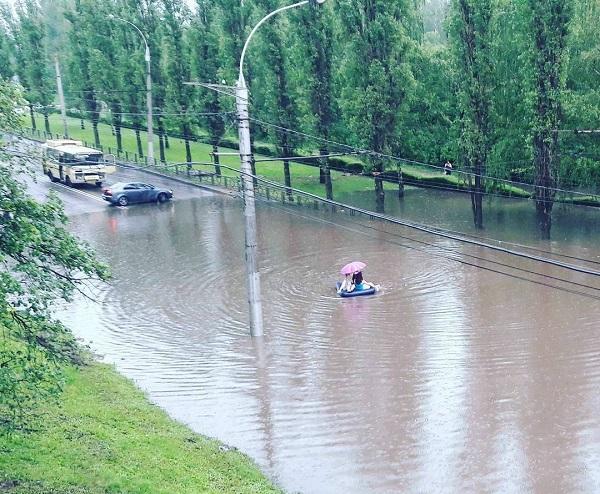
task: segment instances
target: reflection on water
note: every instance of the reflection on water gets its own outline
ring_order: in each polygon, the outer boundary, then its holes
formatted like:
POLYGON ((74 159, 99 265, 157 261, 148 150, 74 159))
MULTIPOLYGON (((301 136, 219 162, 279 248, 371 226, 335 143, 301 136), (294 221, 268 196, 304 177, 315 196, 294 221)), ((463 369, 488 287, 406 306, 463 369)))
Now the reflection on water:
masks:
MULTIPOLYGON (((151 399, 197 431, 218 438, 247 452, 285 489, 310 493, 471 492, 598 492, 600 488, 600 394, 600 305, 598 301, 457 263, 434 247, 415 244, 402 235, 500 260, 499 255, 363 220, 360 227, 348 216, 259 204, 259 239, 266 337, 253 340, 248 337, 243 248, 243 221, 239 203, 228 198, 206 197, 166 205, 116 209, 74 218, 74 230, 93 244, 112 267, 115 281, 101 293, 99 306, 81 302, 64 316, 71 327, 150 394, 151 399), (333 289, 339 267, 355 258, 368 262, 367 279, 383 284, 383 292, 375 296, 340 300, 333 289)), ((555 231, 577 231, 575 242, 536 245, 589 257, 599 255, 597 233, 555 221, 555 231)), ((497 230, 491 222, 487 232, 515 241, 535 241, 535 236, 508 224, 508 218, 520 215, 512 204, 497 230)), ((434 207, 440 225, 459 230, 471 220, 459 216, 450 198, 434 207)), ((429 203, 417 194, 397 210, 405 218, 422 221, 429 203)), ((504 257, 505 262, 562 276, 559 271, 504 257)), ((585 225, 598 221, 585 211, 582 220, 585 225)), ((589 282, 583 275, 573 279, 589 282)))

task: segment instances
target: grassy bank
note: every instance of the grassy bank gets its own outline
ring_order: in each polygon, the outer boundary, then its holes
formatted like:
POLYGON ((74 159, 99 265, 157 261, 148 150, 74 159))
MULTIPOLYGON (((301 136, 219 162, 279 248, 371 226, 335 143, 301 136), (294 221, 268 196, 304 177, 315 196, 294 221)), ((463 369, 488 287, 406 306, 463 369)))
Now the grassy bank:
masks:
POLYGON ((260 472, 248 458, 237 452, 229 450, 216 441, 197 435, 184 426, 173 421, 159 408, 150 404, 136 387, 108 366, 95 364, 78 370, 69 368, 67 384, 58 404, 47 405, 44 411, 43 425, 38 432, 7 437, 0 436, 0 491, 12 494, 84 494, 117 493, 121 494, 280 493, 260 472))
MULTIPOLYGON (((404 164, 402 168, 405 179, 423 185, 456 187, 460 184, 457 176, 444 176, 441 170, 404 164)), ((319 168, 294 162, 290 166, 293 187, 321 196, 325 198, 325 186, 319 183, 319 168)), ((332 177, 334 195, 362 191, 372 191, 374 187, 372 178, 365 176, 349 174, 333 170, 332 177)), ((283 161, 257 163, 257 173, 267 179, 284 184, 283 161)), ((91 122, 85 121, 85 129, 80 129, 80 119, 68 117, 69 137, 86 141, 93 146, 94 139, 91 122)), ((186 161, 185 144, 182 139, 169 137, 170 148, 165 150, 165 157, 168 163, 180 163, 186 161)), ((199 142, 190 142, 192 161, 211 162, 212 146, 199 142)), ((109 125, 100 122, 98 126, 100 140, 105 150, 109 147, 114 151, 116 147, 116 140, 109 125)), ((138 151, 134 130, 122 128, 122 146, 131 156, 138 151)), ((62 133, 63 126, 60 115, 50 114, 50 130, 54 133, 62 133)), ((226 165, 239 168, 239 156, 221 156, 221 162, 226 165)), ((397 185, 385 182, 384 187, 388 190, 397 190, 397 185)), ((142 131, 141 136, 144 153, 146 150, 146 133, 142 131)), ((223 175, 236 176, 235 172, 223 169, 223 175)), ((43 128, 43 118, 37 118, 38 128, 43 128)), ((158 138, 155 138, 155 154, 158 158, 158 138)), ((236 152, 229 148, 220 148, 221 152, 236 152)), ((212 171, 213 167, 204 167, 208 171, 212 171)), ((257 160, 266 156, 256 155, 257 160)), ((29 125, 28 121, 24 119, 24 124, 29 125)))
MULTIPOLYGON (((456 173, 450 176, 444 175, 441 169, 403 163, 402 170, 405 184, 442 190, 467 191, 469 186, 464 182, 465 177, 456 173)), ((359 174, 350 174, 332 169, 331 175, 332 179, 334 199, 357 192, 372 192, 374 188, 373 177, 359 174)), ((319 168, 292 161, 290 167, 292 187, 323 197, 326 195, 324 184, 319 183, 319 168)), ((268 162, 257 163, 257 174, 263 178, 284 184, 283 161, 268 162)), ((73 138, 86 141, 93 146, 94 139, 91 122, 85 121, 85 129, 80 129, 80 119, 68 117, 69 134, 73 138)), ((496 195, 517 198, 532 198, 531 192, 520 187, 498 182, 488 191, 496 195)), ((165 150, 167 163, 185 163, 185 143, 181 138, 169 137, 170 148, 165 150)), ((212 146, 199 142, 190 142, 192 160, 198 162, 211 162, 212 146)), ((116 140, 109 125, 100 122, 98 128, 101 142, 105 150, 110 147, 114 154, 116 147, 116 140)), ((137 151, 135 132, 130 129, 122 128, 122 149, 128 152, 131 158, 137 151)), ((600 207, 600 203, 595 196, 567 196, 555 202, 564 202, 577 205, 600 207)), ((51 131, 55 133, 62 133, 62 122, 59 114, 51 114, 49 118, 51 131)), ((239 169, 239 156, 221 156, 221 163, 239 169)), ((384 188, 388 191, 396 191, 398 186, 391 182, 384 182, 384 188)), ((222 175, 236 177, 238 173, 222 168, 222 175)), ((356 157, 337 158, 349 164, 357 162, 356 157)), ((210 172, 214 171, 214 166, 195 166, 195 168, 210 172)), ((146 132, 140 132, 144 151, 146 150, 146 132)), ((261 143, 258 148, 271 148, 270 153, 274 152, 272 145, 261 143)), ((222 146, 220 152, 231 153, 236 151, 222 146)), ((155 138, 155 155, 158 155, 158 138, 155 138)), ((38 127, 43 128, 43 119, 38 117, 38 127)), ((393 181, 394 170, 390 170, 385 174, 390 174, 393 181)), ((236 137, 229 137, 227 141, 234 142, 236 137)), ((266 157, 258 154, 255 158, 260 159, 266 157)), ((29 120, 24 120, 24 125, 29 125, 29 120)))

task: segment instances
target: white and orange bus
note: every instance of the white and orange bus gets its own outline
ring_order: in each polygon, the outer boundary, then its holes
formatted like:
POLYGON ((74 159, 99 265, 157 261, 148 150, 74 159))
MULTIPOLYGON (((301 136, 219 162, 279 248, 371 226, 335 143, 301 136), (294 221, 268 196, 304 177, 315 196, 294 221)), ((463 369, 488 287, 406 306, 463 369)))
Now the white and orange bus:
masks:
POLYGON ((115 172, 115 159, 113 155, 104 155, 101 151, 83 146, 81 141, 63 139, 59 140, 48 140, 45 144, 45 157, 43 165, 44 173, 54 182, 61 182, 68 185, 81 184, 93 184, 100 187, 108 174, 115 172))

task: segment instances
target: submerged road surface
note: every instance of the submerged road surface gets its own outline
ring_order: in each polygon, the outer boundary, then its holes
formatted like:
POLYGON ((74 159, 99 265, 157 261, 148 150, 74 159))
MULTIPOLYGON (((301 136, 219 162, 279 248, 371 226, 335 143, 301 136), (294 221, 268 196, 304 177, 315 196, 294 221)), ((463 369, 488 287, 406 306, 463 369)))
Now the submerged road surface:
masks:
MULTIPOLYGON (((114 281, 97 292, 98 304, 80 301, 63 308, 62 315, 73 331, 149 393, 151 399, 197 431, 212 436, 244 451, 289 492, 317 493, 530 492, 600 492, 600 284, 593 277, 577 274, 359 218, 267 203, 258 204, 259 249, 266 337, 252 340, 248 335, 241 202, 174 184, 175 202, 112 208, 88 199, 85 207, 67 203, 74 231, 92 244, 113 269, 114 281), (366 279, 383 284, 383 292, 375 297, 339 299, 333 289, 340 266, 353 259, 367 262, 366 279)), ((597 221, 585 212, 584 237, 571 243, 538 244, 539 249, 562 250, 594 267, 599 255, 597 221)), ((426 218, 430 204, 409 191, 404 201, 426 218)), ((511 237, 518 240, 520 225, 515 223, 511 237)))

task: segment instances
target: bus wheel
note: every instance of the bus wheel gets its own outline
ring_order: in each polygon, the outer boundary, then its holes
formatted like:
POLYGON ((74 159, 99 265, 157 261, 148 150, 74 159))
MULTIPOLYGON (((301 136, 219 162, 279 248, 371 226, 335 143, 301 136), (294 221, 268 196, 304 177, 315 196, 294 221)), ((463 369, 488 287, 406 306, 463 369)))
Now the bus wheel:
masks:
POLYGON ((70 177, 67 175, 65 179, 65 181, 66 185, 71 186, 72 186, 72 183, 70 177))
POLYGON ((47 173, 47 175, 51 182, 56 183, 54 182, 58 182, 58 179, 54 177, 52 171, 49 170, 47 173))
POLYGON ((99 181, 95 183, 96 186, 100 188, 101 186, 102 188, 102 183, 103 182, 99 181))

